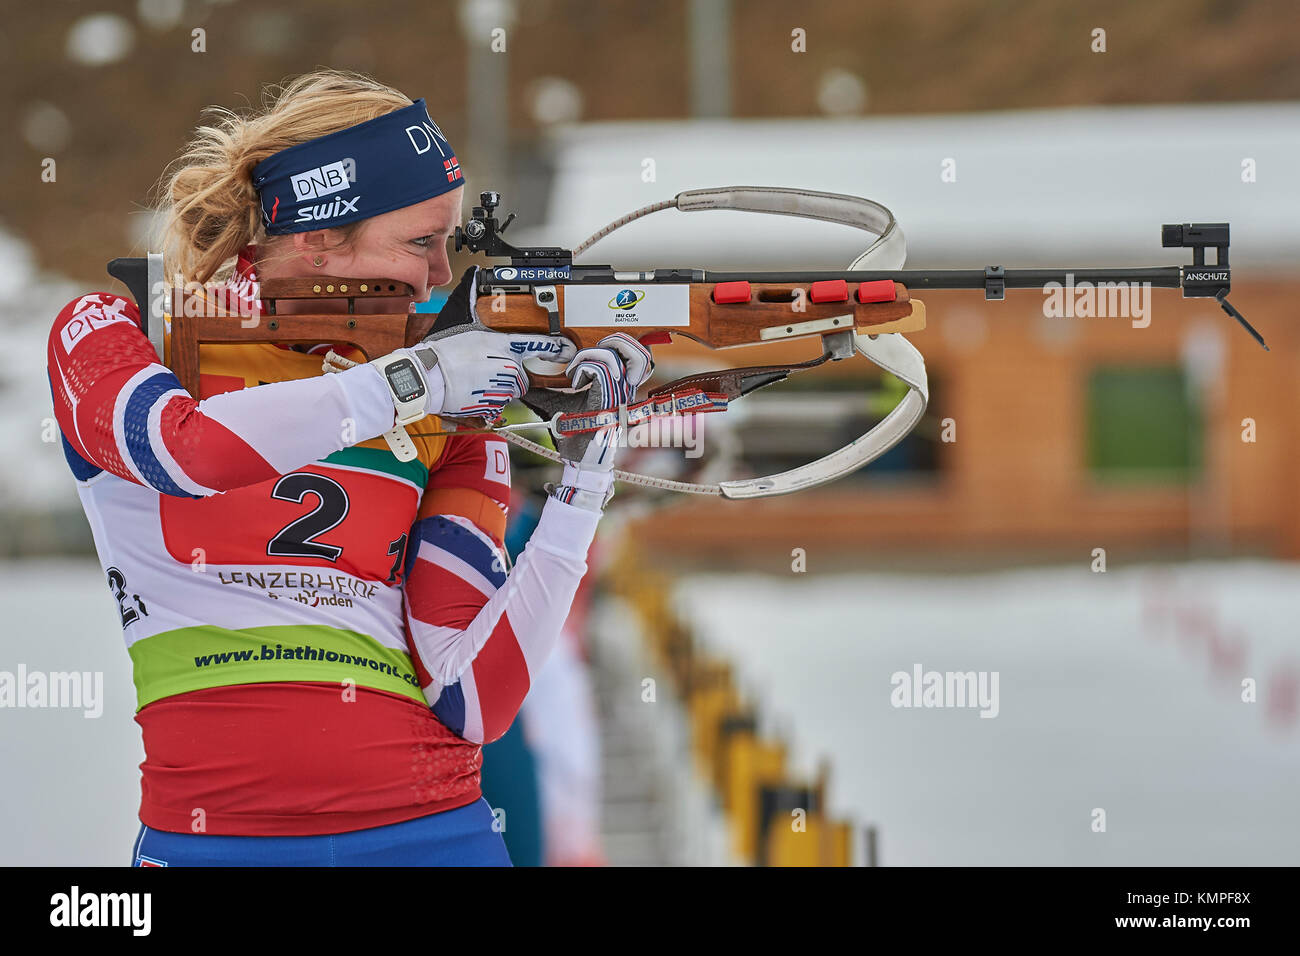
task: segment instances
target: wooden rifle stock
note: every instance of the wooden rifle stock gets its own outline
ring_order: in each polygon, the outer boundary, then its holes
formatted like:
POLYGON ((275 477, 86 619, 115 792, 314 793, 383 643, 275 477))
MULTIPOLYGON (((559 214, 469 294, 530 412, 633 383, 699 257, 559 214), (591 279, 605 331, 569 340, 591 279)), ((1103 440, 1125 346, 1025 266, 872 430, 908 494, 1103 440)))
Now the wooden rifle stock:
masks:
POLYGON ((327 343, 354 346, 373 359, 401 347, 416 343, 428 334, 436 317, 434 313, 370 314, 353 312, 356 298, 415 296, 411 285, 393 280, 361 280, 339 277, 264 279, 259 286, 264 311, 258 316, 250 317, 207 308, 208 300, 196 302, 179 289, 172 290, 168 364, 189 394, 199 398, 199 345, 251 343, 316 344, 327 343), (308 299, 346 302, 348 312, 296 313, 278 314, 276 301, 308 299))
MULTIPOLYGON (((362 280, 340 277, 265 279, 259 284, 263 308, 261 316, 190 314, 201 310, 179 290, 173 290, 168 363, 187 391, 199 396, 199 345, 224 343, 336 344, 354 346, 370 360, 401 347, 415 345, 428 335, 437 316, 433 313, 371 314, 354 312, 356 299, 415 295, 410 285, 390 280, 362 280), (348 312, 280 313, 275 303, 280 300, 324 300, 347 303, 348 312)), ((681 335, 718 350, 832 333, 854 328, 861 334, 917 331, 925 327, 925 307, 896 282, 893 302, 813 302, 793 284, 755 283, 749 302, 714 302, 714 283, 694 283, 690 285, 688 323, 680 325, 561 326, 561 332, 579 348, 591 347, 613 332, 626 332, 662 345, 664 332, 681 335)), ((485 327, 507 333, 549 334, 549 312, 535 302, 530 291, 479 297, 476 315, 485 327)), ((533 387, 567 388, 568 376, 529 373, 533 387)), ((556 287, 560 316, 564 314, 564 285, 556 287)))

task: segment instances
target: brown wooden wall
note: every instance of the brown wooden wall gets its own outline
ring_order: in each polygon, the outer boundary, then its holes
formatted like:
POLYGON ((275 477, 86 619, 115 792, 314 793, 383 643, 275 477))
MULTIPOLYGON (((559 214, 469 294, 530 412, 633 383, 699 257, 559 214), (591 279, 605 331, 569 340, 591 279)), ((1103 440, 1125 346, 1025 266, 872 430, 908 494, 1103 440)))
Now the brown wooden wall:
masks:
MULTIPOLYGON (((794 546, 862 552, 904 551, 936 555, 1004 550, 1069 551, 1099 547, 1136 552, 1261 553, 1300 559, 1300 328, 1291 303, 1300 283, 1236 276, 1232 301, 1263 334, 1272 351, 1265 353, 1211 300, 1184 300, 1175 290, 1152 290, 1150 327, 1138 329, 1122 318, 1044 318, 1042 293, 1014 290, 1004 302, 984 302, 979 292, 926 292, 929 328, 908 337, 923 353, 935 389, 929 415, 956 420, 956 442, 941 445, 938 476, 853 486, 832 484, 816 491, 754 502, 682 497, 641 524, 639 532, 654 551, 741 558, 754 549, 786 556, 794 546), (1219 331, 1225 346, 1222 385, 1206 407, 1202 476, 1185 485, 1127 486, 1097 482, 1086 468, 1087 377, 1098 364, 1177 364, 1186 334, 1201 323, 1219 331), (1256 420, 1257 442, 1242 442, 1242 419, 1256 420)), ((816 344, 804 343, 721 354, 739 364, 753 364, 782 354, 815 355, 816 344)), ((852 373, 859 360, 836 365, 834 374, 852 373)))

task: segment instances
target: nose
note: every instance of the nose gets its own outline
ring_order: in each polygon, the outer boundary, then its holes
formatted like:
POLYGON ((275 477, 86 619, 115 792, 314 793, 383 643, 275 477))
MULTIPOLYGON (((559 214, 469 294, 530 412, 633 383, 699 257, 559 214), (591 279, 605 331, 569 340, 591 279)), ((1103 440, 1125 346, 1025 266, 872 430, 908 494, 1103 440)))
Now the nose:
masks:
POLYGON ((428 283, 430 292, 434 289, 450 282, 452 275, 448 254, 444 246, 439 245, 431 248, 428 260, 428 283))

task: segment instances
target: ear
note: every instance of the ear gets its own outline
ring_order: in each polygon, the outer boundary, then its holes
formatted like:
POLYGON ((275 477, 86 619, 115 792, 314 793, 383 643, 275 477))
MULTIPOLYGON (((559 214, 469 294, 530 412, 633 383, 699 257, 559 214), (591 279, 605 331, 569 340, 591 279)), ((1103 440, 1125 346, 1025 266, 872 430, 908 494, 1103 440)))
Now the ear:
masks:
POLYGON ((293 248, 296 255, 310 256, 317 255, 328 251, 330 247, 327 235, 327 230, 311 230, 291 234, 293 242, 293 248))

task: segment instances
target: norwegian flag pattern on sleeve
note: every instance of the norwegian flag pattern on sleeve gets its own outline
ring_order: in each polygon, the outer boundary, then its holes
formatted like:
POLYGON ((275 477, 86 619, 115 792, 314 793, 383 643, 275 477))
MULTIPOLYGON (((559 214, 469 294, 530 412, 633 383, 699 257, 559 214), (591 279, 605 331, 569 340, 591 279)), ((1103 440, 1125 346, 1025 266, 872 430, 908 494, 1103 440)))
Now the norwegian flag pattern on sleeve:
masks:
POLYGON ((340 373, 224 393, 197 402, 162 363, 140 327, 137 306, 130 300, 104 292, 73 299, 61 310, 50 333, 47 353, 48 371, 56 419, 62 432, 65 454, 75 475, 83 481, 105 471, 172 496, 202 497, 257 483, 324 457, 344 447, 345 422, 350 419, 362 440, 380 434, 392 426, 393 405, 381 376, 366 366, 340 373))
POLYGON ((407 555, 405 593, 409 644, 418 677, 435 716, 459 736, 482 745, 503 736, 515 718, 533 680, 553 650, 586 567, 586 555, 600 515, 549 499, 537 528, 518 562, 507 574, 502 539, 509 486, 504 443, 478 434, 450 440, 439 468, 432 473, 421 516, 413 528, 407 555))

